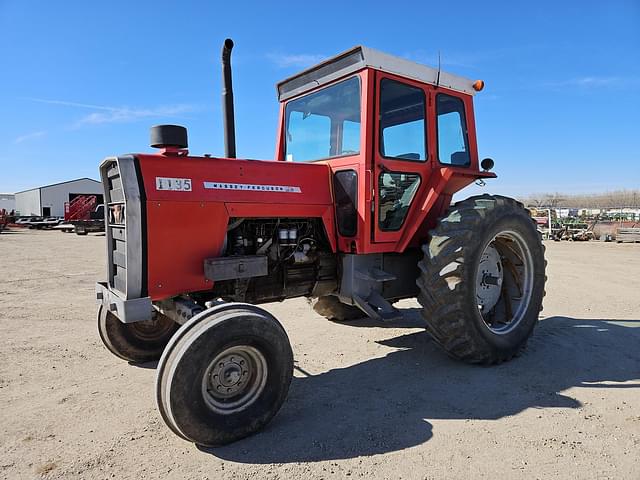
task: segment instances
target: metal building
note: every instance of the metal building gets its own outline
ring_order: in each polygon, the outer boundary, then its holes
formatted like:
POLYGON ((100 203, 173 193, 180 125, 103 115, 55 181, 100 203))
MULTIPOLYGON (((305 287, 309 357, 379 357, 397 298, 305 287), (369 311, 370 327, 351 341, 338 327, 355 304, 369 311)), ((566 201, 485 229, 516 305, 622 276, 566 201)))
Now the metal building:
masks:
POLYGON ((103 204, 103 190, 101 182, 88 178, 82 178, 44 186, 43 186, 15 193, 15 209, 17 214, 24 216, 34 215, 39 216, 53 216, 60 217, 64 216, 64 204, 79 195, 96 195, 98 204, 103 204))
POLYGON ((5 210, 8 212, 15 209, 15 196, 14 194, 4 193, 0 193, 0 210, 5 210))

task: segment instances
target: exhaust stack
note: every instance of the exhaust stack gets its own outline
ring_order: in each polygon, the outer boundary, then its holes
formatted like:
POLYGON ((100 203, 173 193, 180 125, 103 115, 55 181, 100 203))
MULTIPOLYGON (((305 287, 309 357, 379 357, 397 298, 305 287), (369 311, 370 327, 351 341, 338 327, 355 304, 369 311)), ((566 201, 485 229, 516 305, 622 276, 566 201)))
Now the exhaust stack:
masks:
POLYGON ((233 41, 228 38, 224 41, 222 52, 222 60, 223 82, 222 93, 224 136, 225 158, 236 158, 235 131, 234 106, 233 99, 232 74, 231 67, 231 52, 234 45, 233 41))

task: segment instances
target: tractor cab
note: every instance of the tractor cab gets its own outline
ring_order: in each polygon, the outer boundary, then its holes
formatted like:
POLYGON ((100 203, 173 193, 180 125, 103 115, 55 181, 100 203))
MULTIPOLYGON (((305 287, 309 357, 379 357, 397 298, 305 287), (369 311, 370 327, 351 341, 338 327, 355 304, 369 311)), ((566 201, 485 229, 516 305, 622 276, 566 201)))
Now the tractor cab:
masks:
POLYGON ((364 252, 385 251, 401 251, 425 238, 420 229, 432 227, 434 222, 425 221, 426 213, 446 209, 454 192, 477 179, 496 175, 479 169, 473 109, 473 94, 483 89, 483 82, 469 80, 365 47, 359 46, 285 80, 276 85, 281 104, 276 159, 280 161, 326 163, 332 172, 340 250, 364 252))

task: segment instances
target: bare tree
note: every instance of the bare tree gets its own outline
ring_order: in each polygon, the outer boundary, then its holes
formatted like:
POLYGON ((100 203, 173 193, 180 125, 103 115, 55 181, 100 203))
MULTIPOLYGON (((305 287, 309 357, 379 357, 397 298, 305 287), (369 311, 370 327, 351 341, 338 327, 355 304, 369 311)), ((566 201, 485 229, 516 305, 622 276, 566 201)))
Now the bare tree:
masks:
POLYGON ((556 208, 562 207, 567 208, 640 208, 640 190, 637 189, 629 190, 624 189, 600 193, 584 194, 564 194, 559 192, 551 193, 538 193, 520 197, 520 200, 527 205, 539 207, 556 208))

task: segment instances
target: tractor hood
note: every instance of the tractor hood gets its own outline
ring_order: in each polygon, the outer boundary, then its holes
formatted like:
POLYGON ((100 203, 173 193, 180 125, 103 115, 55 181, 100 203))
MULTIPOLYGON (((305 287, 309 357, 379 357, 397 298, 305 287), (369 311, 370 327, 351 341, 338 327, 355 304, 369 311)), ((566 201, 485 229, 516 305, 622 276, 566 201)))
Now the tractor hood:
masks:
MULTIPOLYGON (((168 298, 186 291, 199 291, 212 288, 203 274, 203 259, 215 257, 224 252, 229 218, 321 218, 332 250, 337 249, 329 165, 283 162, 166 155, 135 154, 106 159, 100 166, 108 209, 107 235, 109 275, 109 287, 124 299, 149 297, 153 300, 168 298)), ((133 318, 135 312, 121 313, 133 318)))
POLYGON ((296 205, 302 204, 313 205, 332 205, 330 185, 330 168, 325 164, 316 164, 255 160, 230 159, 188 156, 184 157, 157 155, 137 154, 147 200, 152 201, 204 202, 245 203, 296 205))

